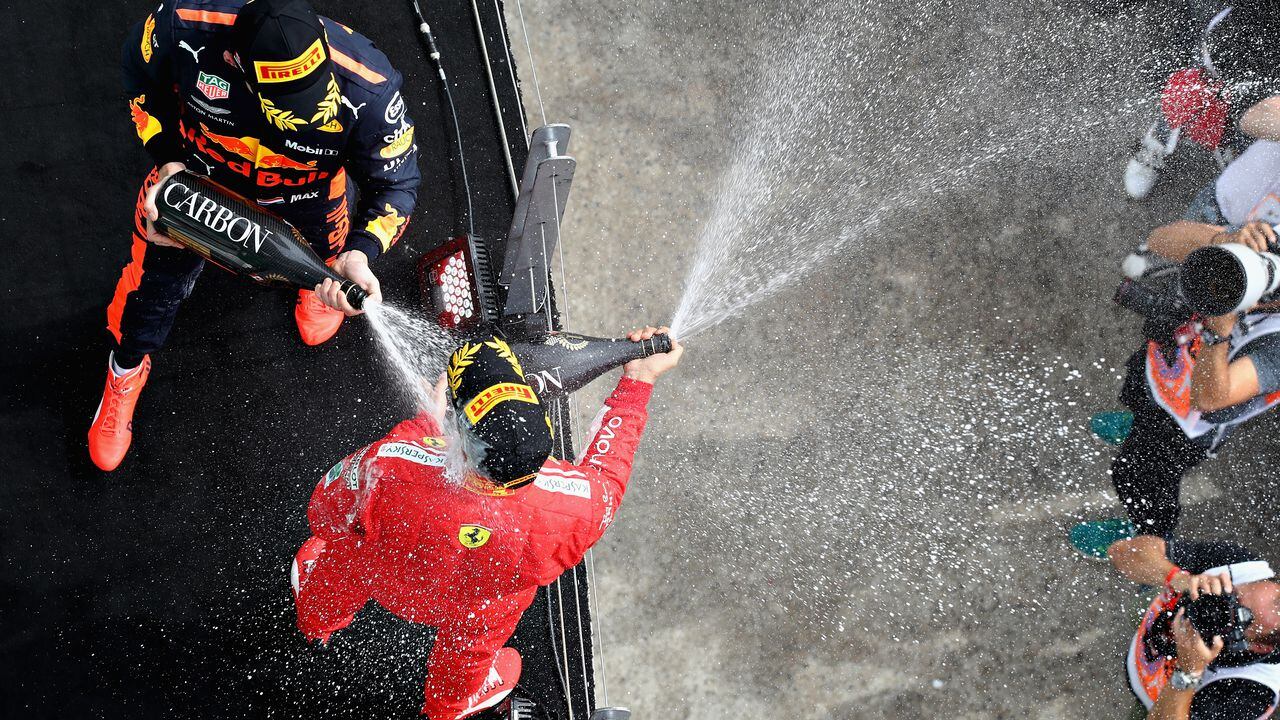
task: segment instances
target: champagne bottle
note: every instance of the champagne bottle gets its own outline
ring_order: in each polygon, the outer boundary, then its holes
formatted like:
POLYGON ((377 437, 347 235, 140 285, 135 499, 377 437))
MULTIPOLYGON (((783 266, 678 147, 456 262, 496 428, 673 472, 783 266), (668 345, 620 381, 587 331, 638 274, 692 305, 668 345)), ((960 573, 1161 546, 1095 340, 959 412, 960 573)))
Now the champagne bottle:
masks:
POLYGON ((576 391, 603 374, 632 360, 671 351, 671 339, 665 334, 656 334, 649 340, 634 342, 624 338, 615 339, 599 338, 557 331, 538 341, 511 343, 511 348, 522 364, 526 379, 541 398, 563 396, 576 391))
POLYGON ((204 177, 185 170, 166 178, 155 197, 158 213, 157 229, 214 263, 233 273, 247 276, 264 284, 284 284, 310 289, 327 278, 337 281, 353 307, 360 308, 368 295, 362 288, 328 268, 298 231, 284 220, 204 177))

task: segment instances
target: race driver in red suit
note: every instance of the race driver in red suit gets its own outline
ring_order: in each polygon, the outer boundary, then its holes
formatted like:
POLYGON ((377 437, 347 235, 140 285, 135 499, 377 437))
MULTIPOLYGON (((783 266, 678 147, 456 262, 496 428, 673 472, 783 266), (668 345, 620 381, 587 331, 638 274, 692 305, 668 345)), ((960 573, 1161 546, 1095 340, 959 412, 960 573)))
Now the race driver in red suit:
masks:
MULTIPOLYGON (((380 298, 379 284, 368 265, 401 237, 414 206, 420 178, 413 126, 400 90, 401 76, 368 39, 340 23, 317 16, 306 0, 164 0, 125 40, 123 64, 126 95, 135 130, 155 165, 138 194, 130 263, 124 269, 107 312, 107 325, 115 341, 103 396, 89 433, 90 456, 101 469, 110 471, 119 465, 131 443, 133 411, 150 369, 150 355, 162 347, 182 301, 189 295, 205 262, 156 230, 154 196, 160 181, 184 168, 204 175, 290 222, 335 270, 380 298)), ((303 342, 314 346, 336 335, 345 314, 356 313, 330 280, 325 285, 300 292, 294 313, 303 342)))
MULTIPOLYGON (((551 458, 552 435, 547 417, 509 347, 497 338, 465 344, 453 354, 446 377, 468 459, 482 447, 478 468, 456 483, 445 476, 449 449, 438 417, 426 413, 397 425, 387 437, 359 450, 333 467, 316 487, 307 513, 313 537, 297 552, 292 575, 299 629, 310 639, 324 640, 352 622, 354 614, 372 599, 405 620, 438 628, 429 659, 422 712, 432 720, 456 720, 499 704, 517 684, 522 663, 516 649, 503 647, 540 586, 550 583, 579 562, 612 522, 628 484, 634 455, 647 418, 646 408, 655 379, 676 366, 684 349, 676 342, 669 352, 630 362, 595 423, 582 457, 576 464, 551 458)), ((630 333, 631 340, 652 337, 656 330, 650 327, 630 333)), ((443 404, 443 384, 436 389, 443 404)))

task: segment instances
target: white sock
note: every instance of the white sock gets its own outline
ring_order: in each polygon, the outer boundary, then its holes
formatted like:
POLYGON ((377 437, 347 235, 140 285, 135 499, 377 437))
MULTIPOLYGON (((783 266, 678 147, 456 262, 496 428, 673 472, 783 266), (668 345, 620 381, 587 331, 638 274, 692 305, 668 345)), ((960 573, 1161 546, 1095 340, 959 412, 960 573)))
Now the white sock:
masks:
POLYGON ((109 359, 109 367, 114 376, 118 378, 122 377, 136 370, 136 367, 134 368, 127 369, 119 367, 115 361, 114 352, 111 352, 109 359))

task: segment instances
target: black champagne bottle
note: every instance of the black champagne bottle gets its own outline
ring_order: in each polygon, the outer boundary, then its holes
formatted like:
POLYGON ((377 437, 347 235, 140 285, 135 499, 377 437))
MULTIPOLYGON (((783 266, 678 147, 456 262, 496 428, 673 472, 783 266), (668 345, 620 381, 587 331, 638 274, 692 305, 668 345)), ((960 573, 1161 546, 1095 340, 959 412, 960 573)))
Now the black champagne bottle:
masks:
POLYGON ((665 334, 655 334, 652 339, 635 342, 625 338, 614 339, 598 338, 557 331, 538 341, 510 343, 512 350, 520 360, 527 380, 541 398, 561 396, 574 392, 605 373, 630 361, 671 350, 671 339, 665 334))
POLYGON ((353 307, 360 308, 368 295, 362 288, 328 268, 298 231, 284 220, 262 209, 205 177, 184 170, 166 178, 155 197, 159 218, 156 224, 159 230, 214 263, 236 274, 244 275, 264 284, 284 284, 310 289, 327 278, 337 281, 353 307))

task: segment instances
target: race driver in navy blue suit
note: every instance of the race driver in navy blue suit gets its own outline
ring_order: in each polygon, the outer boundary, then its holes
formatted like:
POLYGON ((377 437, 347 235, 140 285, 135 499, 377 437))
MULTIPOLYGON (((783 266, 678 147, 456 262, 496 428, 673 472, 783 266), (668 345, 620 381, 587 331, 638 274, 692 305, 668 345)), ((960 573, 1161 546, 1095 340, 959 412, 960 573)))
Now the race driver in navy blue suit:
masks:
MULTIPOLYGON (((115 469, 131 443, 133 410, 150 370, 150 355, 162 347, 182 301, 188 296, 204 264, 202 258, 155 230, 154 194, 159 182, 183 168, 202 174, 282 217, 300 230, 312 247, 336 272, 356 282, 377 300, 382 294, 369 264, 400 239, 414 207, 420 178, 413 125, 400 91, 401 76, 370 40, 338 22, 319 17, 305 0, 166 0, 132 30, 124 46, 123 69, 128 106, 138 135, 155 164, 138 194, 131 261, 123 271, 107 313, 107 325, 115 340, 103 396, 89 433, 90 456, 102 470, 115 469)), ((295 315, 303 341, 320 345, 337 333, 345 315, 356 314, 332 280, 299 294, 295 315)))

